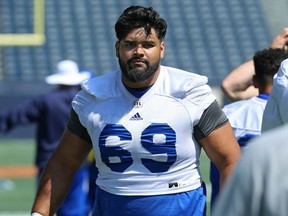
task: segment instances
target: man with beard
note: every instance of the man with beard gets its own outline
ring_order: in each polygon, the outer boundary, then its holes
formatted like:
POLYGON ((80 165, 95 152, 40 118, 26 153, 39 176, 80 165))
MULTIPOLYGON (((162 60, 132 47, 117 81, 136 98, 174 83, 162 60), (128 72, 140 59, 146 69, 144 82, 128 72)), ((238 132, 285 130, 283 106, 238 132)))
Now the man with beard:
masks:
POLYGON ((72 103, 72 109, 70 119, 59 146, 49 162, 42 176, 40 184, 32 210, 32 215, 53 215, 59 205, 73 178, 75 172, 93 147, 96 164, 99 172, 97 180, 97 193, 93 215, 141 215, 157 216, 162 215, 205 215, 205 205, 206 201, 205 188, 201 178, 199 166, 199 158, 202 147, 219 170, 221 177, 221 185, 225 182, 232 171, 240 155, 240 149, 227 118, 219 107, 216 99, 207 83, 207 78, 196 74, 173 68, 160 65, 160 61, 164 56, 164 39, 167 27, 166 23, 153 8, 147 8, 140 6, 131 6, 124 11, 115 24, 116 35, 118 40, 115 44, 116 55, 118 59, 121 70, 91 79, 82 85, 82 91, 77 94, 72 103))

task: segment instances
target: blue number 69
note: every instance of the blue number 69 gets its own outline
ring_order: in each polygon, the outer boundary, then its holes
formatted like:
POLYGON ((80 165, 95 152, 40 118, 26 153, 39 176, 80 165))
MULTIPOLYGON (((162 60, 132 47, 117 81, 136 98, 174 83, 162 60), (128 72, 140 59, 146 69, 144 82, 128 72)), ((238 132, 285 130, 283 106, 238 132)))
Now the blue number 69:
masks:
MULTIPOLYGON (((174 130, 167 124, 163 123, 152 123, 142 132, 141 137, 141 145, 148 151, 155 156, 155 160, 159 156, 165 156, 166 161, 158 161, 151 159, 143 158, 141 159, 142 163, 150 172, 154 173, 165 172, 175 163, 177 156, 175 145, 176 141, 176 134, 174 130), (154 143, 154 136, 159 134, 165 137, 163 142, 159 143, 154 143)), ((107 124, 104 128, 100 135, 99 140, 99 147, 102 161, 113 171, 118 172, 124 172, 127 168, 131 166, 133 162, 132 156, 130 152, 118 146, 107 146, 106 140, 110 136, 114 136, 118 137, 120 141, 132 141, 132 136, 130 132, 122 125, 118 124, 107 124), (120 162, 112 163, 110 160, 111 157, 118 158, 120 162)))

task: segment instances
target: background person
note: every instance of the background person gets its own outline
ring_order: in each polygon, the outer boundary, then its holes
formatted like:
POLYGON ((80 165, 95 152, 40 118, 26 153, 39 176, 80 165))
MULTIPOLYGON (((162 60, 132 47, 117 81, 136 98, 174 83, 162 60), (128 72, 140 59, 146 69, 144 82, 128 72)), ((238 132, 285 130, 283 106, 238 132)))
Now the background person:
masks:
MULTIPOLYGON (((255 73, 253 59, 252 59, 240 65, 225 77, 221 84, 221 88, 225 96, 231 101, 235 101, 239 100, 248 99, 254 96, 257 96, 259 92, 258 89, 253 86, 252 81, 253 77, 255 73)), ((287 28, 283 28, 281 32, 274 38, 268 48, 283 48, 287 49, 288 39, 288 26, 287 28)))
POLYGON ((286 140, 288 128, 287 124, 288 120, 287 116, 285 112, 288 106, 287 102, 287 89, 288 85, 286 73, 288 69, 288 58, 282 62, 277 73, 274 78, 270 97, 267 102, 263 116, 262 127, 262 134, 259 138, 256 138, 249 143, 250 148, 244 152, 236 168, 215 203, 212 216, 224 216, 233 215, 238 216, 242 215, 265 216, 276 215, 283 216, 288 214, 287 201, 288 188, 287 185, 288 178, 287 171, 288 168, 287 163, 288 144, 286 140), (266 125, 265 116, 274 117, 279 124, 273 124, 274 128, 268 123, 270 127, 267 131, 263 129, 266 125), (282 115, 274 109, 267 109, 269 101, 273 101, 274 106, 284 114, 282 115), (284 127, 279 127, 280 124, 284 127))
MULTIPOLYGON (((254 65, 255 69, 255 74, 253 77, 253 83, 254 87, 258 90, 258 95, 246 100, 242 100, 231 103, 223 107, 223 111, 227 116, 232 127, 236 138, 242 150, 246 148, 249 140, 261 134, 261 128, 263 112, 264 110, 271 91, 273 83, 273 77, 277 72, 279 68, 281 63, 284 59, 288 58, 288 52, 283 49, 267 49, 256 52, 253 58, 254 65)), ((211 206, 213 209, 214 202, 219 192, 219 172, 215 166, 211 161, 210 172, 210 179, 212 186, 211 206)))
POLYGON ((264 133, 260 136, 250 141, 249 144, 250 148, 243 152, 240 160, 230 178, 223 188, 216 201, 211 216, 241 216, 245 215, 262 216, 284 216, 288 215, 288 183, 288 165, 287 161, 288 149, 287 135, 288 131, 288 125, 270 130, 264 133))
MULTIPOLYGON (((71 107, 71 102, 73 98, 80 89, 79 86, 82 82, 90 78, 91 74, 87 72, 80 73, 76 62, 69 60, 62 60, 57 65, 57 69, 55 73, 45 78, 46 83, 57 86, 57 88, 51 91, 32 98, 7 111, 2 111, 0 114, 0 132, 8 132, 16 127, 20 125, 37 124, 37 128, 35 136, 36 142, 36 147, 35 164, 38 170, 37 179, 39 180, 42 173, 47 162, 58 145, 59 141, 68 121, 71 107)), ((84 163, 76 174, 70 190, 65 200, 57 212, 57 216, 80 216, 87 215, 88 174, 88 169, 84 163)))
POLYGON ((282 126, 288 122, 288 114, 287 110, 288 104, 288 59, 287 59, 282 62, 278 72, 277 73, 274 78, 273 83, 273 87, 271 92, 271 96, 268 101, 264 111, 262 125, 262 132, 264 132, 268 130, 273 129, 277 127, 282 126))

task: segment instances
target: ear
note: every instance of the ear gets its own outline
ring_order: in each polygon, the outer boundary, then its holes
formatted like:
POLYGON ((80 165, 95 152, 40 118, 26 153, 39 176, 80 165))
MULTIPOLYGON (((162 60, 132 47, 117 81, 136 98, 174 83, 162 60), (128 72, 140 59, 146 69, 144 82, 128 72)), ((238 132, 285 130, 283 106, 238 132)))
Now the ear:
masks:
POLYGON ((116 56, 118 59, 119 55, 119 41, 116 41, 115 46, 115 50, 116 56))
POLYGON ((162 41, 160 45, 160 58, 162 59, 164 57, 165 47, 165 43, 162 41))
POLYGON ((259 88, 259 84, 257 79, 255 74, 254 76, 253 74, 252 82, 253 80, 253 85, 255 88, 259 88))

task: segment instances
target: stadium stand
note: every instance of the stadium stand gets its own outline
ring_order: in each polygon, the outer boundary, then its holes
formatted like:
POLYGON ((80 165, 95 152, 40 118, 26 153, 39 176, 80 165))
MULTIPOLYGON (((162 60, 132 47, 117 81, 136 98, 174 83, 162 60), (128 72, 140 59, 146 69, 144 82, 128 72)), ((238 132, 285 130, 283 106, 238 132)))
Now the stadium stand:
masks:
MULTIPOLYGON (((208 76, 212 85, 217 85, 232 68, 251 57, 255 50, 266 47, 271 38, 259 1, 255 0, 232 1, 224 0, 211 1, 207 0, 196 1, 186 0, 179 1, 175 0, 169 1, 164 0, 144 1, 123 0, 119 1, 109 0, 102 1, 88 0, 83 1, 69 0, 50 0, 45 2, 46 35, 47 41, 44 46, 36 47, 4 47, 2 57, 5 61, 3 70, 5 74, 3 80, 40 81, 53 71, 53 67, 60 59, 73 59, 81 65, 89 68, 99 74, 113 70, 118 67, 114 53, 114 30, 113 26, 116 18, 125 6, 135 3, 154 6, 168 20, 168 34, 166 40, 166 57, 163 62, 164 64, 178 67, 199 73, 208 76)), ((32 6, 33 1, 0 0, 0 11, 1 33, 16 33, 31 32, 33 27, 32 6)))

